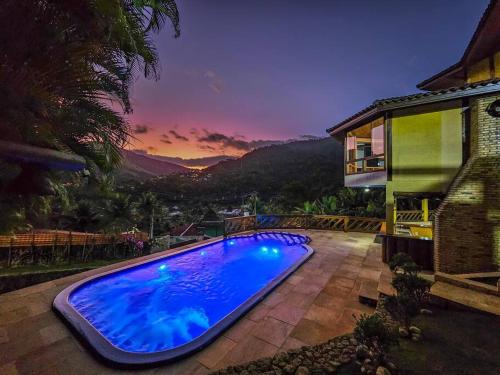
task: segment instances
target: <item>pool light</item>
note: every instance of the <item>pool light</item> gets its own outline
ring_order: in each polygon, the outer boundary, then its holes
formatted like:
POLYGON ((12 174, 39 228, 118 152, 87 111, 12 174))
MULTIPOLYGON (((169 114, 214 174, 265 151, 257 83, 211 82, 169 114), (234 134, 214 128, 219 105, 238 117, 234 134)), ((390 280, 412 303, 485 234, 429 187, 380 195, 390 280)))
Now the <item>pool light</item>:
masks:
POLYGON ((229 245, 234 245, 235 243, 234 239, 233 241, 232 239, 230 242, 229 240, 229 245))
POLYGON ((162 271, 166 269, 167 268, 166 264, 161 264, 163 265, 160 265, 158 269, 162 271))
POLYGON ((275 255, 276 254, 278 253, 278 249, 274 248, 273 247, 272 251, 275 255))
POLYGON ((268 252, 268 248, 264 246, 262 248, 261 246, 261 251, 265 252, 266 254, 268 252))

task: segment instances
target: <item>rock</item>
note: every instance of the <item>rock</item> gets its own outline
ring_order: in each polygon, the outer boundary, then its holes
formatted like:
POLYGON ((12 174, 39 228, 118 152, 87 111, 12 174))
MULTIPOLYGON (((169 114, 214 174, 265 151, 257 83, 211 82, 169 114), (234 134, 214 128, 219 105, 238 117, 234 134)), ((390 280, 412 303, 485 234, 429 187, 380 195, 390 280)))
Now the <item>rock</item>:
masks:
POLYGON ((410 332, 414 334, 421 334, 421 329, 417 328, 419 327, 414 326, 410 326, 409 329, 410 332))
POLYGON ((294 366, 291 364, 287 365, 283 368, 284 373, 287 374, 294 374, 295 370, 295 366, 294 366))
POLYGON ((417 342, 422 340, 422 336, 419 334, 413 334, 411 337, 412 341, 413 341, 417 342))
POLYGON ((358 345, 356 348, 356 357, 359 359, 364 359, 369 357, 369 348, 365 345, 358 345))
POLYGON ((408 337, 409 335, 409 331, 407 329, 403 327, 399 327, 398 330, 400 336, 403 337, 408 337))
POLYGON ((356 346, 358 345, 358 341, 355 339, 353 338, 352 337, 349 341, 351 345, 356 346))
POLYGON ((341 355, 339 359, 339 360, 342 364, 346 364, 350 362, 351 362, 351 360, 350 356, 345 355, 341 355))
POLYGON ((421 309, 420 312, 420 314, 425 315, 431 315, 434 313, 431 310, 427 309, 421 309))
POLYGON ((295 375, 309 375, 310 373, 309 369, 308 368, 304 366, 299 366, 301 367, 298 367, 295 373, 295 375))
POLYGON ((391 375, 391 372, 386 368, 382 366, 379 366, 377 369, 375 374, 378 375, 391 375))
POLYGON ((330 361, 329 364, 333 367, 337 367, 341 366, 341 363, 337 361, 330 361))
POLYGON ((390 371, 392 372, 390 373, 395 373, 397 370, 397 366, 395 364, 391 362, 387 362, 386 365, 386 366, 389 370, 390 371))

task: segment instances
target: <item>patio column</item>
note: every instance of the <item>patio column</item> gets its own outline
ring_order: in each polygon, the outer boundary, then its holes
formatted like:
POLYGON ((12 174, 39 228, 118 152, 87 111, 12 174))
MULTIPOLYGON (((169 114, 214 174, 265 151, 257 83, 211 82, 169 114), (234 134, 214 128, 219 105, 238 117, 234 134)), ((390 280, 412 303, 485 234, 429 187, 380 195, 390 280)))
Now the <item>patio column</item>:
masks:
POLYGON ((428 198, 424 198, 421 202, 422 215, 423 221, 429 221, 429 215, 428 202, 428 198))

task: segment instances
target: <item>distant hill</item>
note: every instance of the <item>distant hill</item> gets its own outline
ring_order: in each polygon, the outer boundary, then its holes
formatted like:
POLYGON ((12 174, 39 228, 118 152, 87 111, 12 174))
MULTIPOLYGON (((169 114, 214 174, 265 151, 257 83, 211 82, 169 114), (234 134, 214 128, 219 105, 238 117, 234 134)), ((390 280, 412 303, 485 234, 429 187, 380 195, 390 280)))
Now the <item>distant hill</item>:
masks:
POLYGON ((343 164, 343 149, 341 144, 332 138, 322 138, 324 139, 299 141, 268 146, 260 148, 248 153, 237 159, 223 161, 211 167, 205 169, 205 173, 215 173, 245 170, 247 172, 251 170, 255 171, 259 171, 264 167, 274 168, 285 165, 289 166, 296 163, 300 165, 304 164, 308 164, 320 157, 330 159, 335 164, 343 164), (338 160, 337 156, 342 156, 338 160))
POLYGON ((137 179, 141 180, 151 178, 151 177, 162 176, 180 173, 185 173, 190 171, 188 168, 166 161, 153 158, 149 155, 127 150, 123 150, 122 154, 124 158, 122 167, 117 171, 118 177, 137 179))
POLYGON ((343 146, 333 138, 325 138, 317 140, 300 141, 260 148, 251 152, 236 160, 223 161, 202 171, 211 183, 205 183, 207 189, 212 187, 214 193, 229 195, 235 199, 243 194, 257 191, 264 198, 270 198, 280 194, 299 199, 309 199, 327 193, 343 184, 343 146))
POLYGON ((178 157, 172 157, 157 155, 147 155, 150 157, 159 160, 167 161, 179 165, 190 168, 204 168, 212 166, 222 161, 232 160, 236 159, 236 157, 224 155, 220 155, 216 156, 199 158, 186 159, 178 157))
POLYGON ((141 184, 140 190, 161 193, 161 196, 177 204, 204 207, 215 204, 233 207, 239 206, 253 192, 257 192, 262 200, 274 202, 290 209, 307 200, 314 200, 322 196, 335 193, 343 184, 343 146, 332 137, 318 140, 299 141, 259 148, 235 160, 222 161, 215 165, 200 171, 187 174, 172 175, 164 178, 149 179, 141 184))

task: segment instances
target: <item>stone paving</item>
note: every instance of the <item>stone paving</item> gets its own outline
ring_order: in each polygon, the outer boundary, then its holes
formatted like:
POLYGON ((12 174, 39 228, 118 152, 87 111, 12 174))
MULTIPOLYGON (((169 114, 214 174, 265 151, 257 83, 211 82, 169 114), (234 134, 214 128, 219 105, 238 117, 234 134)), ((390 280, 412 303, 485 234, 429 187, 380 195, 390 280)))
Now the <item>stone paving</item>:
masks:
MULTIPOLYGON (((374 235, 325 231, 305 231, 313 240, 310 245, 316 253, 291 276, 207 348, 187 358, 172 364, 141 370, 142 373, 195 374, 205 374, 227 366, 246 362, 305 345, 319 344, 335 336, 351 332, 354 325, 353 315, 372 313, 374 309, 358 303, 358 291, 363 283, 377 281, 385 266, 381 261, 381 246, 373 243, 374 235)), ((111 368, 97 360, 74 336, 51 309, 52 299, 66 286, 91 275, 140 261, 136 259, 29 287, 0 296, 0 374, 98 374, 122 372, 126 371, 111 368)), ((157 253, 147 257, 154 258, 163 253, 157 253)), ((298 234, 304 231, 294 230, 298 234)))

